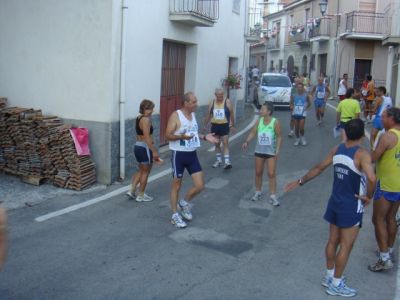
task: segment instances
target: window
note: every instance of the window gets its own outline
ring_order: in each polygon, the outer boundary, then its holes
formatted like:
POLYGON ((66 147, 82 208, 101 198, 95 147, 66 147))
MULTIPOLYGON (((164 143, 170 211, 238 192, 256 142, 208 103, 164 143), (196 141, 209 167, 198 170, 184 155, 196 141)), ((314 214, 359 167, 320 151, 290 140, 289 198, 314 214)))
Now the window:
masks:
POLYGON ((241 0, 233 0, 233 6, 232 11, 238 14, 240 14, 240 5, 241 0))
POLYGON ((273 75, 267 75, 262 78, 262 84, 263 86, 280 87, 290 87, 292 86, 290 81, 288 77, 287 76, 273 75))

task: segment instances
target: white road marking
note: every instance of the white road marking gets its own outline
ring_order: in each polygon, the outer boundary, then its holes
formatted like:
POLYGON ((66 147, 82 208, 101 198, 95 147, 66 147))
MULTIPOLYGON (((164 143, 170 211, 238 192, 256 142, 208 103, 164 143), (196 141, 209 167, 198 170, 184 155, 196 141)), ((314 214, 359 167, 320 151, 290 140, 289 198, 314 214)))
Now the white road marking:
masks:
MULTIPOLYGON (((41 222, 63 215, 80 209, 89 206, 109 199, 113 197, 128 191, 130 186, 131 185, 127 185, 111 192, 96 198, 88 200, 84 202, 70 206, 60 210, 43 215, 36 218, 35 217, 35 221, 41 222)), ((173 169, 169 168, 165 170, 153 175, 149 177, 148 181, 149 183, 158 179, 168 174, 172 174, 172 170, 173 169)))
MULTIPOLYGON (((70 206, 63 209, 46 214, 35 218, 35 221, 40 222, 46 221, 53 218, 84 208, 89 206, 109 199, 113 197, 128 191, 130 186, 131 185, 127 185, 111 192, 96 198, 85 201, 81 203, 70 206)), ((153 175, 149 177, 148 182, 149 183, 158 179, 164 176, 172 173, 172 169, 169 168, 165 170, 153 175)), ((251 123, 244 129, 232 136, 230 140, 233 140, 237 138, 241 135, 248 131, 255 123, 258 118, 257 114, 253 119, 251 123)), ((214 147, 212 147, 211 150, 207 150, 210 152, 213 151, 214 147)))

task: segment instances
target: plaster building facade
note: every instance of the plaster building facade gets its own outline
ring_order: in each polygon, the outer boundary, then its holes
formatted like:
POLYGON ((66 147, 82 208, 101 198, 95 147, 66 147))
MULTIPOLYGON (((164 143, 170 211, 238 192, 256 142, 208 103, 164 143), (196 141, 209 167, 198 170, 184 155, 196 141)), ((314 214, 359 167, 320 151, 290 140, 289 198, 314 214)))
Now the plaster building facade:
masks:
MULTIPOLYGON (((43 113, 58 116, 75 125, 89 128, 92 155, 97 167, 98 182, 109 184, 135 165, 133 146, 135 141, 134 124, 142 99, 151 99, 156 105, 153 120, 155 129, 154 135, 158 144, 166 144, 164 133, 169 114, 179 106, 183 93, 191 90, 199 97, 199 121, 208 103, 213 97, 215 88, 220 87, 223 79, 228 73, 245 74, 249 52, 245 36, 248 9, 246 0, 208 0, 204 1, 172 0, 164 1, 130 0, 77 0, 61 1, 39 0, 35 1, 20 0, 16 1, 0 1, 0 39, 2 43, 0 54, 0 95, 7 97, 10 105, 42 109, 43 113)), ((244 103, 244 89, 238 89, 233 95, 237 118, 241 116, 244 103)))

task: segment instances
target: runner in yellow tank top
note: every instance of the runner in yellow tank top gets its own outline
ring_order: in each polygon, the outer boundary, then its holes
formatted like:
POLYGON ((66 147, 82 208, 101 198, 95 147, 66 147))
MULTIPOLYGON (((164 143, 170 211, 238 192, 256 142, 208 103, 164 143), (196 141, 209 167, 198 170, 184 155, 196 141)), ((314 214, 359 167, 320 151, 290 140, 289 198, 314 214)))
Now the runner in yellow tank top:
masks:
POLYGON ((393 247, 397 233, 396 214, 400 204, 400 112, 400 108, 393 107, 384 111, 382 115, 382 122, 386 132, 379 141, 377 147, 372 153, 372 158, 377 164, 377 175, 378 181, 374 197, 373 216, 373 221, 375 228, 375 234, 379 248, 380 254, 378 262, 369 266, 369 270, 376 272, 392 268, 393 266, 393 247))

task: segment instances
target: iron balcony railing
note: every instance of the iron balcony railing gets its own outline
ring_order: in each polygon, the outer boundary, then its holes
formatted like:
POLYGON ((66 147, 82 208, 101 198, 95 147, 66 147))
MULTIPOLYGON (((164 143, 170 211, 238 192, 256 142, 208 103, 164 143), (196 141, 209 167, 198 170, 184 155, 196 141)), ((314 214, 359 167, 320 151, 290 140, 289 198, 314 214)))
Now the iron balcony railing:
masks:
POLYGON ((277 34, 277 36, 269 38, 266 44, 267 49, 279 49, 280 47, 279 38, 279 34, 277 34))
POLYGON ((249 10, 248 17, 248 21, 247 34, 246 32, 247 37, 254 38, 258 41, 261 37, 262 29, 263 26, 262 21, 263 23, 262 15, 262 11, 260 8, 256 8, 250 7, 249 10))
POLYGON ((389 33, 390 18, 383 13, 364 12, 358 11, 354 11, 345 15, 347 16, 346 23, 346 33, 371 34, 384 35, 389 33))
POLYGON ((218 20, 219 16, 219 0, 170 0, 170 14, 192 14, 202 18, 205 18, 214 21, 218 20))
POLYGON ((319 23, 320 24, 313 24, 313 26, 310 26, 309 31, 309 38, 328 37, 332 36, 331 35, 331 27, 332 25, 330 20, 328 19, 321 19, 319 23))

